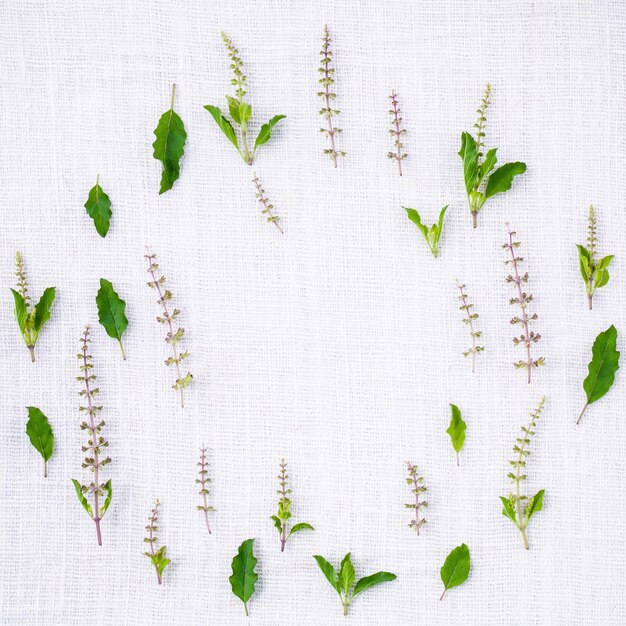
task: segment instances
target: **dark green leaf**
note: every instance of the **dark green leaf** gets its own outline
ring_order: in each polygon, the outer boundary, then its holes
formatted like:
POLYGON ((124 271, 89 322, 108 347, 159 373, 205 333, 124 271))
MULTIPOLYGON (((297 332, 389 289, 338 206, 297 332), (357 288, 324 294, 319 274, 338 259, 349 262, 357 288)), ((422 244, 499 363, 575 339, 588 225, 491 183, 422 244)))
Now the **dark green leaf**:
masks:
POLYGON ((588 375, 582 384, 587 397, 587 403, 590 404, 596 401, 608 392, 614 381, 615 375, 619 367, 619 359, 620 353, 616 350, 617 334, 617 329, 612 325, 605 331, 600 333, 597 337, 593 345, 592 352, 592 359, 588 366, 588 375))
POLYGON ((466 424, 463 420, 459 409, 455 404, 450 404, 451 410, 451 420, 448 429, 445 431, 449 434, 454 450, 458 453, 462 449, 465 439, 466 424))
POLYGON ((517 527, 518 523, 517 522, 515 510, 512 503, 509 498, 500 496, 503 506, 502 514, 510 519, 517 527))
POLYGON ((33 446, 40 454, 44 460, 44 477, 46 474, 46 463, 52 457, 54 437, 47 417, 37 407, 28 407, 28 412, 29 418, 26 425, 26 432, 33 446))
POLYGON ((25 335, 26 331, 26 327, 28 315, 28 311, 24 299, 20 293, 15 290, 11 288, 12 293, 14 298, 15 310, 15 316, 22 335, 25 335))
POLYGON ((525 508, 524 514, 527 520, 529 520, 536 513, 542 510, 544 493, 543 489, 536 494, 530 498, 525 508))
POLYGON ((237 138, 234 129, 230 123, 223 115, 221 111, 218 107, 211 105, 205 105, 204 108, 209 111, 218 126, 229 140, 237 149, 241 153, 239 149, 237 138))
POLYGON ((309 530, 314 530, 314 529, 310 524, 306 523, 296 523, 291 529, 289 533, 289 537, 290 536, 302 530, 308 529, 309 530))
POLYGON ((247 612, 247 603, 255 591, 255 585, 258 579, 258 575, 254 571, 257 561, 253 554, 253 547, 254 539, 247 539, 240 546, 237 554, 232 561, 232 569, 233 573, 229 578, 233 594, 243 602, 247 612))
POLYGON ((93 220, 97 231, 100 236, 104 238, 109 230, 111 215, 112 217, 111 203, 109 198, 97 181, 95 186, 89 192, 87 201, 84 205, 88 214, 93 220))
POLYGON ((397 575, 387 572, 381 571, 369 576, 361 578, 356 584, 352 597, 355 597, 364 590, 382 583, 392 581, 396 579, 397 575))
POLYGON ((114 290, 111 282, 105 279, 100 279, 100 288, 96 297, 100 323, 105 329, 109 336, 118 340, 122 351, 123 358, 126 359, 122 343, 122 336, 128 325, 128 321, 125 315, 125 303, 114 290))
POLYGON ((93 512, 91 506, 85 497, 82 491, 80 483, 76 479, 72 479, 73 484, 78 498, 80 502, 83 507, 87 512, 89 516, 93 518, 93 512))
POLYGON ((350 588, 354 582, 355 578, 355 571, 353 565, 351 561, 351 557, 350 553, 347 553, 342 561, 340 566, 339 577, 340 584, 347 597, 350 588))
POLYGON ((51 315, 50 310, 55 298, 56 292, 54 287, 50 287, 45 289, 40 299, 36 305, 33 326, 36 333, 39 334, 44 324, 49 320, 51 315))
POLYGON ((468 195, 478 183, 479 172, 477 163, 478 153, 476 142, 472 136, 466 132, 462 132, 461 148, 459 154, 463 161, 465 187, 468 195))
POLYGON ((271 132, 273 128, 278 122, 286 117, 285 115, 276 115, 270 119, 267 123, 263 124, 256 139, 253 152, 260 146, 268 142, 271 136, 271 132))
POLYGON ((521 162, 514 162, 505 164, 493 172, 489 178, 485 190, 485 197, 488 198, 498 193, 505 192, 511 188, 514 177, 523 173, 526 171, 526 165, 521 162))
POLYGON ((441 579, 444 585, 444 593, 449 589, 460 585, 466 581, 468 577, 470 569, 470 555, 468 547, 465 543, 452 550, 446 559, 443 566, 440 571, 441 579))
POLYGON ((313 557, 316 561, 320 569, 323 573, 328 581, 338 594, 340 594, 341 587, 340 587, 338 574, 332 565, 320 555, 315 555, 313 557))

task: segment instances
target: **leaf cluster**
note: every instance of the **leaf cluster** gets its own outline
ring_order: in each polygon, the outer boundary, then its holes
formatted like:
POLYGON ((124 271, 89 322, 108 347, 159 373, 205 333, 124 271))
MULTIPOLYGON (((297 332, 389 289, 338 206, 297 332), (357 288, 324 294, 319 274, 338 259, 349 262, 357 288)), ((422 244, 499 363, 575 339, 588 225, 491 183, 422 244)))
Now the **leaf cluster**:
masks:
POLYGON ((412 208, 402 207, 406 210, 408 218, 416 225, 424 237, 434 257, 437 257, 439 253, 439 242, 442 232, 445 213, 449 205, 445 205, 440 212, 438 222, 434 224, 429 228, 421 222, 421 218, 418 212, 412 208))

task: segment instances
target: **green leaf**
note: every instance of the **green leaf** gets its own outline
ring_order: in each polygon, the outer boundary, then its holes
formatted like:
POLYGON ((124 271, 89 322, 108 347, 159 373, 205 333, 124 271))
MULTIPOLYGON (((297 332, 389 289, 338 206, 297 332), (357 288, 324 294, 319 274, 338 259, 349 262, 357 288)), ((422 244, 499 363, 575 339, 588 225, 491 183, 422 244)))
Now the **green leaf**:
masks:
POLYGON ((465 186, 468 196, 472 190, 478 183, 479 172, 477 163, 478 153, 476 142, 472 136, 466 132, 462 132, 460 155, 463 161, 465 186))
POLYGON ((586 283, 589 279, 590 273, 590 266, 591 260, 590 255, 588 251, 584 246, 577 244, 577 247, 579 255, 579 267, 581 275, 586 283))
POLYGON ((420 216, 417 211, 411 208, 403 207, 406 211, 409 218, 418 228, 424 237, 433 255, 437 258, 439 250, 439 240, 442 232, 444 216, 448 206, 447 205, 441 209, 438 222, 429 229, 422 223, 420 216))
POLYGON ((517 527, 519 522, 517 522, 515 510, 511 501, 506 497, 500 496, 503 506, 502 514, 510 519, 517 527))
POLYGON ((34 322, 33 326, 37 336, 45 323, 49 320, 51 315, 50 310, 55 299, 56 293, 54 286, 45 289, 40 299, 35 307, 34 322))
POLYGON ((26 432, 30 439, 32 445, 40 454, 44 460, 44 478, 47 474, 47 461, 52 457, 54 437, 48 419, 41 410, 35 407, 27 407, 29 418, 26 425, 26 432))
POLYGON ((82 491, 81 485, 76 479, 71 479, 73 484, 75 488, 76 493, 80 503, 87 512, 89 516, 93 518, 93 512, 91 506, 85 497, 82 491))
POLYGON ((218 107, 211 105, 205 105, 204 108, 209 111, 218 126, 229 140, 237 149, 240 154, 241 154, 235 132, 231 124, 223 115, 221 111, 218 107))
POLYGON ((110 199, 99 184, 98 179, 95 186, 89 192, 87 201, 84 205, 88 214, 93 220, 97 231, 100 236, 104 238, 109 230, 110 224, 110 220, 112 215, 110 199))
POLYGON ((290 536, 296 533, 306 529, 311 530, 315 530, 314 527, 307 523, 302 523, 302 522, 294 525, 291 529, 288 536, 290 536))
POLYGON ((154 151, 153 157, 161 162, 163 167, 159 195, 170 189, 179 177, 180 171, 180 160, 184 152, 184 147, 187 135, 182 120, 174 110, 175 84, 172 90, 172 107, 162 115, 154 132, 156 138, 153 144, 154 151))
POLYGON ((526 520, 530 520, 533 515, 538 512, 542 510, 543 502, 544 490, 542 489, 536 494, 530 498, 525 508, 524 514, 526 518, 526 520))
POLYGON ((355 571, 351 559, 350 553, 347 553, 341 563, 339 574, 339 580, 345 595, 347 596, 352 585, 355 579, 355 571))
POLYGON ((166 558, 166 546, 162 546, 156 551, 154 555, 149 555, 151 560, 157 571, 160 578, 165 568, 171 563, 170 559, 166 558))
POLYGON ((468 577, 470 569, 470 555, 468 547, 465 543, 452 550, 446 559, 443 566, 440 571, 441 579, 444 585, 444 590, 441 600, 447 590, 460 585, 466 581, 468 577))
POLYGON ((126 359, 122 343, 122 336, 128 325, 128 321, 125 315, 125 310, 126 304, 114 290, 112 284, 107 279, 100 278, 100 288, 96 297, 100 323, 105 329, 109 336, 118 340, 122 351, 123 358, 126 359))
POLYGON ((100 511, 100 517, 102 518, 108 509, 112 499, 112 484, 110 478, 103 486, 106 493, 105 501, 100 511))
POLYGON ((479 167, 479 176, 477 181, 476 186, 480 185, 485 176, 491 172, 495 166, 497 162, 497 155, 496 157, 497 148, 493 148, 488 151, 483 162, 479 167))
POLYGON ((275 526, 280 534, 282 533, 282 522, 279 517, 275 516, 270 516, 273 521, 275 526))
POLYGON ((258 580, 258 576, 254 571, 257 561, 253 554, 253 547, 254 539, 247 539, 239 546, 238 553, 232 560, 232 569, 233 573, 229 578, 233 594, 243 602, 247 614, 248 614, 247 605, 255 590, 255 584, 258 580))
POLYGON ((313 557, 316 561, 320 569, 323 573, 328 581, 338 594, 340 594, 341 588, 339 582, 339 578, 337 573, 332 565, 320 555, 315 555, 313 557))
POLYGON ((236 124, 241 125, 240 107, 240 103, 235 97, 226 95, 226 99, 228 104, 229 110, 230 115, 236 124))
POLYGON ((382 583, 395 580, 398 577, 392 573, 381 571, 366 577, 361 578, 356 584, 352 596, 353 598, 367 589, 382 583))
POLYGON ((610 276, 607 268, 610 264, 611 260, 613 259, 613 255, 610 255, 603 258, 598 262, 594 276, 594 289, 600 288, 604 286, 608 283, 610 276))
POLYGON ((24 299, 20 293, 15 290, 11 288, 14 299, 15 308, 14 309, 16 319, 18 323, 19 328, 26 341, 28 341, 26 336, 27 326, 28 311, 24 299))
POLYGON ((270 119, 267 123, 263 124, 256 139, 253 152, 254 153, 258 147, 268 142, 271 136, 271 132, 273 128, 278 122, 286 117, 285 115, 276 115, 270 119))
POLYGON ((514 162, 505 164, 493 172, 489 178, 485 190, 485 197, 488 198, 498 193, 504 192, 510 189, 515 176, 522 174, 526 171, 526 165, 521 162, 514 162))
POLYGON ((608 392, 614 381, 615 375, 619 367, 619 359, 620 353, 616 350, 617 334, 617 329, 612 325, 605 331, 600 333, 597 337, 592 348, 592 359, 588 366, 588 375, 582 384, 587 397, 587 404, 591 404, 599 399, 608 392))
POLYGON ((459 409, 455 404, 450 404, 451 410, 451 420, 448 428, 446 431, 450 436, 453 448, 458 454, 464 445, 465 437, 465 433, 467 426, 463 420, 459 409))

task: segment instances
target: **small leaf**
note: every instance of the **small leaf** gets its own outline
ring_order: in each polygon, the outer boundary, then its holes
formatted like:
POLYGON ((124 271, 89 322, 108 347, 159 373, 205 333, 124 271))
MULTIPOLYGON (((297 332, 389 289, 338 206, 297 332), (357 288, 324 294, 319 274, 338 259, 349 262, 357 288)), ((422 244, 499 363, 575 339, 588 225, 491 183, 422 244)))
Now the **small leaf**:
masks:
POLYGON ((615 374, 619 368, 619 359, 620 353, 616 350, 617 334, 617 329, 612 325, 605 331, 600 333, 597 337, 592 348, 592 359, 588 366, 589 373, 583 383, 583 387, 587 397, 587 403, 590 404, 596 401, 608 392, 614 381, 615 374))
POLYGON ((533 515, 538 512, 542 510, 544 493, 544 490, 542 489, 529 499, 528 503, 525 509, 524 514, 527 520, 530 520, 533 515))
POLYGON ((444 591, 440 599, 442 599, 447 590, 460 585, 466 581, 468 577, 470 569, 470 555, 468 547, 465 543, 452 550, 446 559, 443 566, 440 571, 441 579, 444 585, 444 591))
POLYGON ((149 555, 151 560, 157 571, 160 580, 160 578, 164 570, 171 562, 171 560, 165 557, 166 550, 166 546, 162 546, 156 551, 154 555, 149 555))
POLYGON ((361 578, 356 584, 352 597, 354 598, 363 591, 379 584, 395 580, 398 577, 392 573, 381 571, 366 577, 361 578))
POLYGON ((424 237, 433 255, 437 258, 439 250, 439 240, 442 232, 444 215, 449 205, 447 205, 441 209, 438 222, 429 229, 422 223, 420 216, 417 211, 411 208, 403 207, 406 211, 409 218, 418 228, 424 237))
POLYGON ((302 530, 308 529, 309 530, 315 530, 314 527, 307 523, 296 523, 291 529, 289 533, 289 537, 290 536, 302 530))
POLYGON ((477 164, 478 152, 476 142, 472 136, 466 132, 462 132, 461 148, 459 154, 463 161, 465 186, 468 196, 478 183, 479 172, 477 164))
POLYGON ((226 95, 226 98, 228 105, 230 115, 236 124, 241 125, 240 107, 240 103, 235 97, 226 95))
POLYGON ((50 319, 51 315, 50 310, 55 299, 56 293, 54 286, 45 289, 40 299, 35 307, 35 312, 33 328, 38 335, 44 324, 50 319))
POLYGON ((354 582, 355 578, 355 571, 353 565, 351 561, 351 557, 350 553, 347 553, 341 563, 340 568, 339 575, 339 579, 342 589, 343 587, 344 594, 348 595, 350 588, 354 582))
POLYGON ((526 165, 521 162, 514 162, 505 164, 493 172, 489 178, 485 190, 485 197, 488 198, 498 193, 505 192, 511 188, 514 177, 523 173, 526 171, 526 165))
POLYGON ((28 315, 28 310, 25 303, 24 299, 20 293, 15 290, 11 288, 14 299, 15 308, 14 309, 15 315, 20 331, 24 337, 27 342, 26 332, 26 328, 28 315))
POLYGON ((280 534, 282 533, 282 521, 276 516, 270 516, 273 521, 275 526, 280 534))
POLYGON ((184 147, 187 136, 182 120, 174 110, 175 85, 173 85, 171 108, 162 115, 154 132, 156 139, 152 145, 154 149, 153 157, 162 163, 162 174, 159 195, 170 189, 179 177, 180 171, 180 160, 184 153, 184 147))
POLYGON ((109 230, 112 213, 111 208, 111 203, 109 198, 97 181, 95 186, 89 192, 87 201, 84 205, 88 214, 93 220, 97 231, 100 236, 104 238, 109 230))
POLYGON ((76 480, 72 478, 72 482, 75 488, 76 493, 80 503, 87 512, 89 516, 93 518, 93 512, 91 506, 83 494, 82 489, 80 483, 76 480))
POLYGON ((323 573, 328 581, 338 594, 340 594, 341 587, 340 587, 338 575, 333 566, 326 560, 322 556, 318 555, 314 555, 313 557, 316 561, 320 569, 323 573))
POLYGON ((485 176, 491 172, 495 166, 497 162, 497 158, 496 154, 497 148, 493 148, 488 151, 483 162, 479 167, 479 177, 476 186, 480 185, 485 176))
POLYGON ((503 506, 502 514, 510 519, 518 527, 518 521, 517 523, 516 514, 512 502, 506 497, 500 496, 503 506))
POLYGON ((278 122, 286 117, 285 115, 276 115, 270 119, 267 123, 263 124, 256 139, 253 152, 254 153, 258 147, 268 142, 271 136, 271 132, 273 128, 278 122))
POLYGON ((47 461, 51 458, 53 451, 54 436, 47 417, 37 407, 28 407, 29 418, 26 425, 26 432, 30 439, 32 445, 40 454, 44 460, 44 478, 47 474, 47 461))
POLYGON ((253 547, 254 539, 246 539, 240 546, 237 554, 232 561, 232 569, 233 573, 229 578, 233 594, 243 602, 247 614, 248 614, 247 605, 255 590, 255 585, 258 579, 258 575, 254 571, 257 561, 253 554, 253 547))
POLYGON ((458 453, 463 447, 465 439, 465 432, 467 427, 461 416, 461 412, 457 406, 453 404, 450 404, 451 410, 451 420, 448 428, 446 431, 450 436, 453 448, 458 453))
POLYGON ((607 268, 610 264, 611 260, 613 259, 613 255, 609 255, 600 260, 597 265, 594 277, 594 289, 600 288, 604 286, 608 283, 610 276, 607 268))
POLYGON ((126 359, 122 343, 122 336, 128 325, 128 321, 125 315, 125 310, 126 304, 115 291, 110 281, 100 278, 100 288, 96 297, 100 323, 105 329, 109 336, 118 340, 122 351, 123 358, 126 359))
POLYGON ((212 116, 216 123, 223 133, 236 148, 240 154, 237 138, 233 128, 229 121, 224 117, 221 111, 218 107, 210 105, 205 105, 204 107, 212 116))
POLYGON ((579 269, 584 281, 586 282, 589 280, 590 272, 590 263, 591 261, 589 253, 587 249, 581 245, 577 244, 577 248, 579 253, 579 269))
POLYGON ((105 501, 101 509, 100 514, 101 519, 108 509, 112 499, 112 484, 110 478, 103 486, 106 492, 105 501))

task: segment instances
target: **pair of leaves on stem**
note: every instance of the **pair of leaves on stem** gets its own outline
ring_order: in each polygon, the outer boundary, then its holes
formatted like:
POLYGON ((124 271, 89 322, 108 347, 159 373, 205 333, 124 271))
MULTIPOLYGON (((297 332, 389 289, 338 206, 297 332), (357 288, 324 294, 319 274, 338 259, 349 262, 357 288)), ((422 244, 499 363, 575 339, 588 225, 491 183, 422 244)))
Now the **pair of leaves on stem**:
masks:
POLYGON ((424 237, 434 257, 437 257, 439 252, 439 241, 442 233, 444 217, 446 211, 449 205, 445 205, 440 212, 438 222, 434 224, 429 228, 422 223, 420 216, 417 211, 411 208, 403 207, 406 211, 409 218, 418 228, 424 237))
POLYGON ((452 445, 456 453, 457 463, 457 467, 460 463, 459 454, 463 447, 465 439, 465 433, 467 426, 461 416, 461 412, 457 406, 453 404, 450 404, 451 412, 451 420, 448 428, 446 431, 450 437, 452 445))
POLYGON ((28 407, 28 412, 29 418, 26 425, 26 432, 33 446, 40 454, 44 461, 44 477, 47 477, 47 462, 51 457, 53 452, 54 438, 52 430, 48 420, 41 410, 35 407, 28 407))
POLYGON ((355 572, 349 552, 342 561, 338 571, 325 559, 319 555, 315 555, 314 557, 320 569, 330 584, 340 597, 344 610, 344 615, 347 615, 349 606, 353 599, 362 592, 372 587, 382 583, 395 580, 397 576, 391 573, 383 571, 361 578, 355 584, 355 572))
POLYGON ((126 305, 125 301, 121 299, 114 289, 111 282, 102 278, 100 280, 100 288, 96 297, 100 324, 104 327, 108 335, 114 339, 118 340, 124 361, 126 358, 122 342, 122 336, 128 325, 128 321, 125 315, 125 309, 126 305))
MULTIPOLYGON (((73 484, 79 501, 85 510, 92 519, 95 519, 93 510, 90 503, 87 499, 79 481, 75 479, 71 479, 73 484)), ((107 482, 102 485, 102 489, 106 492, 105 500, 99 511, 99 521, 103 518, 112 500, 112 487, 111 478, 107 482)))
POLYGON ((463 543, 451 551, 447 557, 440 571, 441 579, 444 585, 444 590, 440 598, 442 600, 447 590, 460 585, 466 581, 469 575, 471 563, 469 549, 467 545, 463 543))
POLYGON ((286 501, 282 500, 279 502, 277 515, 271 516, 272 519, 281 539, 281 551, 284 550, 284 545, 289 537, 290 537, 294 534, 303 530, 315 530, 311 524, 303 522, 297 523, 292 526, 290 530, 288 527, 288 521, 292 516, 290 511, 291 501, 287 498, 286 501))
POLYGON ((232 561, 232 569, 233 573, 229 578, 233 594, 243 602, 246 615, 248 615, 248 603, 255 591, 255 586, 258 579, 258 574, 254 571, 257 561, 253 553, 253 547, 254 539, 246 539, 240 546, 237 553, 232 561))
POLYGON ((587 400, 577 420, 577 424, 579 424, 588 406, 603 397, 610 389, 613 384, 616 372, 619 368, 619 362, 620 352, 616 350, 617 336, 617 330, 612 324, 607 330, 599 333, 592 347, 592 359, 588 366, 588 374, 583 383, 583 387, 587 400))

